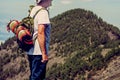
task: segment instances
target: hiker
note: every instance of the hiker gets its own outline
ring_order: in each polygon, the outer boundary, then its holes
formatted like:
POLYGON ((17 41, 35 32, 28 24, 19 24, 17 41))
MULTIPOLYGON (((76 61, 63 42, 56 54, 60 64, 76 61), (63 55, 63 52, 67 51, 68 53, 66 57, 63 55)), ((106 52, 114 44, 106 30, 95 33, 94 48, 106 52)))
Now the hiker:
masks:
POLYGON ((38 10, 41 9, 37 14, 34 19, 34 32, 33 36, 34 42, 34 47, 33 47, 27 52, 28 56, 29 63, 30 67, 30 72, 31 72, 30 76, 30 80, 45 80, 46 68, 46 67, 48 60, 48 50, 50 39, 50 31, 51 27, 49 18, 48 9, 47 11, 48 7, 52 6, 51 5, 51 1, 53 0, 36 0, 36 5, 31 11, 30 16, 33 17, 38 10))

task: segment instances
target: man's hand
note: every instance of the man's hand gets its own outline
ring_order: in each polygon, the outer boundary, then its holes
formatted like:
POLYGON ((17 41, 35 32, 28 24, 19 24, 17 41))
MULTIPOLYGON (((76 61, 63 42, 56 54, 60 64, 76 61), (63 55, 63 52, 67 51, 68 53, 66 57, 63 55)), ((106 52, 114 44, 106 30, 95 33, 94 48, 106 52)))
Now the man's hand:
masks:
POLYGON ((40 61, 44 63, 48 61, 48 55, 44 54, 42 54, 42 61, 40 61))

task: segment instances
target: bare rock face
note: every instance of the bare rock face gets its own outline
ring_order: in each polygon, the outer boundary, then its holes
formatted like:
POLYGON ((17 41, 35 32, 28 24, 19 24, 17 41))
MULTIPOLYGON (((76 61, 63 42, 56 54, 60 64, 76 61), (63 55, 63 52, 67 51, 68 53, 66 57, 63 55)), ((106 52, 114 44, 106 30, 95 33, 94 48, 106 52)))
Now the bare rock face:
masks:
POLYGON ((120 36, 110 31, 109 30, 108 35, 111 40, 115 40, 120 38, 120 36))
POLYGON ((107 68, 97 72, 96 73, 92 78, 92 80, 120 80, 120 56, 116 57, 118 58, 112 60, 108 65, 107 68))

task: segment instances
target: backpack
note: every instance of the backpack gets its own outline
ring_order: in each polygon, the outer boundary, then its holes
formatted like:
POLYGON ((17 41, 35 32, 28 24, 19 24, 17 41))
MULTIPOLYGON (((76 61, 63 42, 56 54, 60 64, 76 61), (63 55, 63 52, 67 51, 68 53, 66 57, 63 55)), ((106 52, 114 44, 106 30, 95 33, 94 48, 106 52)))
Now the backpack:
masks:
POLYGON ((28 51, 32 48, 30 47, 33 47, 34 44, 33 43, 32 36, 34 32, 34 21, 33 21, 35 17, 40 10, 45 9, 43 8, 42 8, 38 10, 33 17, 33 18, 29 16, 22 19, 22 21, 20 22, 16 20, 13 20, 8 23, 7 28, 7 29, 12 31, 16 36, 18 45, 18 48, 22 50, 23 51, 28 51))
POLYGON ((33 18, 29 16, 22 19, 21 24, 23 26, 28 29, 31 35, 33 35, 34 31, 34 19, 36 15, 37 15, 40 10, 45 10, 45 8, 42 8, 38 10, 33 17, 33 18))

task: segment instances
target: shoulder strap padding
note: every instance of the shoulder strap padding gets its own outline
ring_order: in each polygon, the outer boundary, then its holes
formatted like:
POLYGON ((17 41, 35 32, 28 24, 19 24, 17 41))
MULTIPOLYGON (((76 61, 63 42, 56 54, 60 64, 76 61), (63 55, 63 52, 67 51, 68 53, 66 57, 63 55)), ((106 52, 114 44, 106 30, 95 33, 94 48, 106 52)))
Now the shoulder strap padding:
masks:
POLYGON ((33 17, 34 20, 35 16, 39 13, 38 12, 42 10, 47 10, 44 8, 40 8, 35 14, 33 17))

